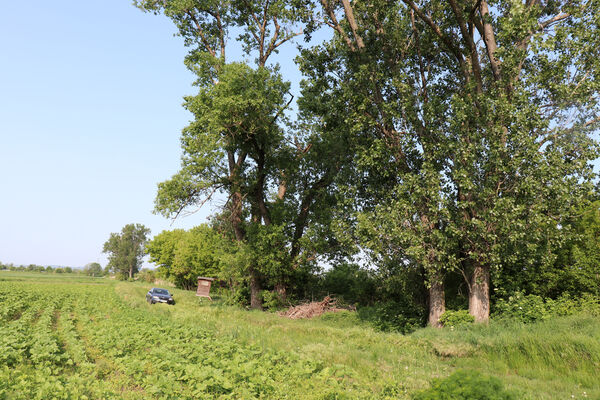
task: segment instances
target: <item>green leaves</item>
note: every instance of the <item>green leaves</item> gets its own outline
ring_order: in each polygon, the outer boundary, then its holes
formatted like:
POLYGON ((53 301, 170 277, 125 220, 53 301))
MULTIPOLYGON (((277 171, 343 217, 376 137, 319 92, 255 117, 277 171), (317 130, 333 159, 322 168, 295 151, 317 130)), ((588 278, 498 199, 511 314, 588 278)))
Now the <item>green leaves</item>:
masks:
POLYGON ((223 254, 231 247, 223 237, 215 230, 204 224, 187 231, 182 230, 164 231, 154 237, 146 246, 146 250, 150 257, 150 261, 158 265, 160 274, 165 278, 172 281, 179 287, 185 289, 192 289, 197 286, 197 276, 223 277, 224 273, 223 268, 224 263, 223 254))
POLYGON ((109 261, 108 266, 111 270, 120 275, 122 280, 126 277, 133 278, 133 276, 139 269, 144 253, 144 247, 150 230, 141 224, 129 224, 123 227, 121 233, 112 233, 103 247, 103 253, 109 253, 108 257, 109 261))

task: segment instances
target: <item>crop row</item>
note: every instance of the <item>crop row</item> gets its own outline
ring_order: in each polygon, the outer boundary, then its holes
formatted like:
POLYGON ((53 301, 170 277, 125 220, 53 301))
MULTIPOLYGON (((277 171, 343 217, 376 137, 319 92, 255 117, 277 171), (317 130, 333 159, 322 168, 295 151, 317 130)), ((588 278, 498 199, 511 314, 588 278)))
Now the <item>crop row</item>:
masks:
POLYGON ((125 303, 116 294, 112 285, 54 285, 34 283, 0 282, 0 293, 13 293, 16 306, 10 305, 4 296, 0 302, 0 308, 6 316, 0 328, 0 398, 61 398, 199 399, 312 398, 333 397, 340 393, 350 393, 352 398, 368 398, 364 391, 354 386, 351 372, 336 373, 319 363, 302 359, 296 356, 239 343, 232 337, 217 336, 214 331, 187 320, 177 320, 155 308, 145 307, 137 308, 125 303))
POLYGON ((0 299, 0 309, 6 317, 0 323, 0 398, 21 399, 64 399, 121 398, 116 392, 102 388, 103 384, 89 379, 90 363, 86 364, 85 354, 74 328, 73 317, 69 310, 74 297, 69 290, 54 286, 34 284, 21 285, 15 282, 0 282, 0 293, 4 294, 0 299), (87 370, 79 368, 76 364, 87 365, 87 370))

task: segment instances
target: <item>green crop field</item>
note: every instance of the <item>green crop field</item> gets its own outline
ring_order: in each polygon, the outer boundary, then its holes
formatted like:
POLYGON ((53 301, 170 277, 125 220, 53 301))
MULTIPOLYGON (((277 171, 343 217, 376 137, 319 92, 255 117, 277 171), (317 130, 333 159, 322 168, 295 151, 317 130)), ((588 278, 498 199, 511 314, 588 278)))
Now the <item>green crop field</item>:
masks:
POLYGON ((581 315, 530 325, 508 325, 493 324, 454 330, 424 329, 407 336, 377 332, 361 323, 352 313, 338 313, 311 320, 291 321, 271 313, 253 312, 200 300, 191 292, 175 290, 176 306, 148 305, 143 297, 149 285, 114 281, 104 278, 85 278, 74 275, 53 276, 41 274, 1 272, 0 277, 0 399, 255 399, 383 399, 408 398, 421 389, 428 387, 431 379, 448 376, 457 369, 475 370, 498 378, 520 398, 545 399, 600 398, 600 323, 597 318, 581 315))

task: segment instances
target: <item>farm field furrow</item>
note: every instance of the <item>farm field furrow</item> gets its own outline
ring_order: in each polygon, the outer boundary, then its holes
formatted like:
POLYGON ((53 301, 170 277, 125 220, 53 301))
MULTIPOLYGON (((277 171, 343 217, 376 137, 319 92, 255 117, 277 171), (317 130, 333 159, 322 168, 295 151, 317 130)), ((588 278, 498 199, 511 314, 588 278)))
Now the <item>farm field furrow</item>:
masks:
POLYGON ((15 306, 4 299, 0 305, 3 317, 0 329, 0 348, 2 352, 0 368, 0 398, 30 399, 63 398, 121 398, 136 399, 159 398, 170 399, 194 398, 294 398, 310 393, 314 386, 352 393, 353 398, 370 397, 366 391, 354 387, 352 380, 330 375, 320 363, 311 362, 276 351, 265 351, 256 346, 238 344, 230 338, 218 337, 208 329, 188 324, 176 324, 164 315, 133 308, 121 301, 112 284, 98 286, 84 284, 60 285, 14 282, 0 282, 0 292, 25 296, 26 304, 19 319, 13 320, 15 306))

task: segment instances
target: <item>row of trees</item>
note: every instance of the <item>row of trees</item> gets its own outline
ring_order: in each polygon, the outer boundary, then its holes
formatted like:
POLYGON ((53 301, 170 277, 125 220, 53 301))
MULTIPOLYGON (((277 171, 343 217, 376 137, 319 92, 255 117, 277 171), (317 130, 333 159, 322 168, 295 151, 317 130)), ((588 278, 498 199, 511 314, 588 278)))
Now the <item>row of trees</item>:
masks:
MULTIPOLYGON (((598 287, 597 238, 590 237, 590 218, 597 218, 592 162, 598 155, 597 145, 591 138, 599 120, 600 62, 600 1, 483 0, 453 1, 372 0, 358 3, 347 0, 180 1, 176 0, 139 0, 134 3, 143 10, 166 15, 174 22, 190 51, 184 62, 197 76, 198 95, 185 97, 185 106, 195 118, 181 133, 182 161, 180 172, 159 185, 155 211, 173 219, 202 205, 220 192, 227 200, 208 226, 186 233, 179 231, 161 233, 149 247, 151 257, 175 277, 196 258, 228 272, 228 277, 249 288, 251 307, 261 308, 261 289, 270 289, 284 298, 291 293, 300 295, 323 264, 342 264, 358 257, 391 290, 379 296, 408 296, 427 305, 429 324, 436 326, 448 300, 453 306, 464 299, 476 321, 487 321, 494 293, 540 289, 548 278, 556 281, 555 289, 545 289, 550 296, 570 285, 588 291, 598 287), (289 83, 271 60, 274 53, 297 37, 326 36, 330 31, 332 39, 302 47, 296 61, 303 75, 302 92, 293 110, 289 83), (231 62, 228 57, 231 47, 241 47, 255 62, 231 62), (210 232, 227 244, 216 247, 210 232), (162 248, 170 241, 177 243, 167 251, 162 248)), ((189 285, 189 278, 182 278, 181 286, 189 285)))
POLYGON ((39 272, 54 273, 82 273, 91 276, 102 276, 107 274, 108 272, 103 269, 99 263, 89 263, 81 269, 77 268, 73 268, 68 266, 64 267, 43 266, 34 264, 24 265, 4 264, 0 261, 0 270, 19 271, 39 272))
POLYGON ((0 261, 0 270, 19 271, 39 272, 60 273, 72 273, 74 270, 70 267, 61 267, 43 266, 34 264, 30 264, 26 266, 24 265, 4 264, 0 261))

